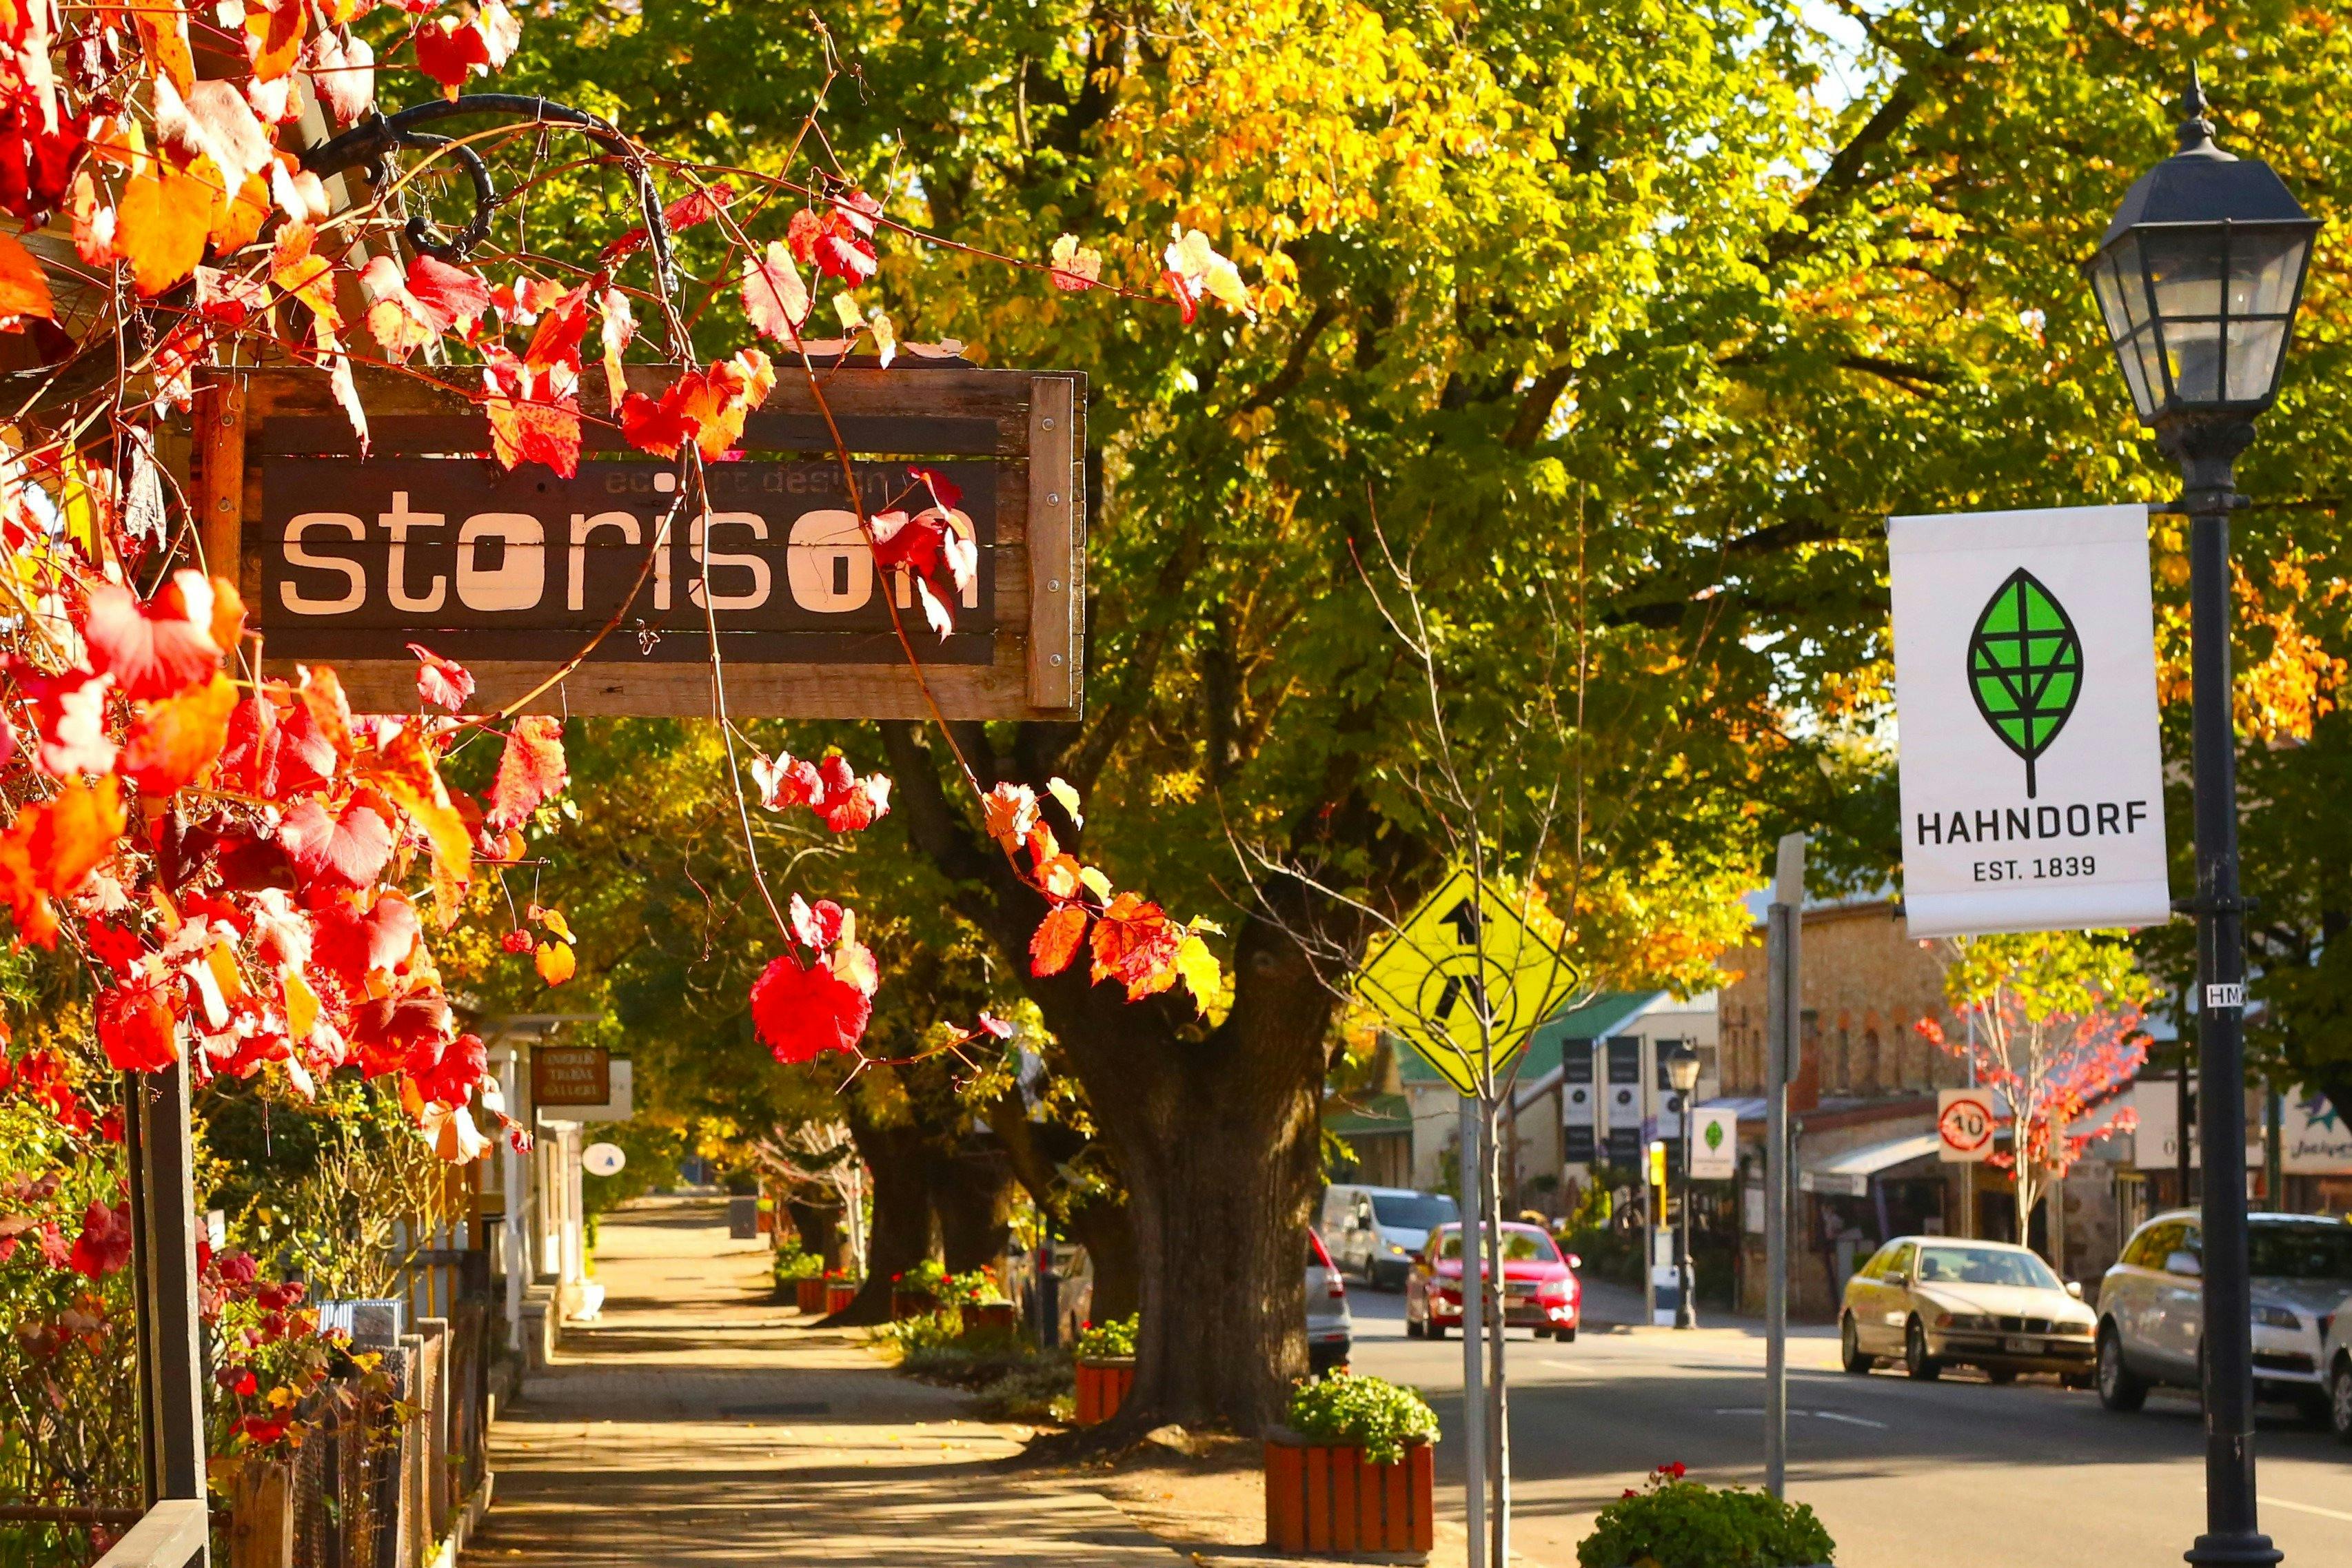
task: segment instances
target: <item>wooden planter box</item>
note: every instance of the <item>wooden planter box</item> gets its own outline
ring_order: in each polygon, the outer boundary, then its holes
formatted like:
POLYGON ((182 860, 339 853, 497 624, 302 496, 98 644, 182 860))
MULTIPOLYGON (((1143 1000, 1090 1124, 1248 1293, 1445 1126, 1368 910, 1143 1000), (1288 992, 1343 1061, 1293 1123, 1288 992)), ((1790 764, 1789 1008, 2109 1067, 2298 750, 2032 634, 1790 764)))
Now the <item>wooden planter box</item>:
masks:
POLYGON ((821 1276, 799 1278, 793 1281, 797 1310, 803 1314, 820 1314, 826 1311, 827 1283, 821 1276))
POLYGON ((891 1297, 891 1315, 894 1320, 902 1320, 928 1315, 938 1310, 933 1299, 927 1292, 904 1291, 894 1288, 891 1297))
POLYGON ((1078 1359, 1076 1364, 1075 1425, 1088 1426, 1106 1421, 1115 1415, 1132 1385, 1135 1376, 1133 1358, 1078 1359))
POLYGON ((824 1286, 824 1311, 828 1315, 845 1310, 856 1297, 859 1288, 858 1282, 845 1281, 826 1281, 824 1286))
POLYGON ((1409 1445, 1401 1462, 1377 1465, 1366 1462, 1360 1448, 1318 1444, 1285 1427, 1270 1429, 1264 1448, 1268 1548, 1290 1554, 1428 1554, 1433 1543, 1433 1455, 1427 1443, 1409 1445))
POLYGON ((1021 1326, 1019 1312, 1015 1304, 1010 1301, 993 1301, 969 1305, 962 1309, 964 1326, 969 1331, 1003 1332, 1016 1332, 1021 1326))

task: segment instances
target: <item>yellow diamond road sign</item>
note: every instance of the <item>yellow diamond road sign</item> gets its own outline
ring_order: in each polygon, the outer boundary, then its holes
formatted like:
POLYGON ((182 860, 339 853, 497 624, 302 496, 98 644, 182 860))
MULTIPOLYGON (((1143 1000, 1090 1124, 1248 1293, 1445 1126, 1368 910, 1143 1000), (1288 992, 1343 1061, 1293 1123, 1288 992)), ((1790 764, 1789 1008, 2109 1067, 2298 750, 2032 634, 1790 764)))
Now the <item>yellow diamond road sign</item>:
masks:
POLYGON ((1361 1000, 1414 1044, 1436 1071, 1465 1095, 1476 1095, 1482 1076, 1491 1082, 1524 1048, 1530 1032, 1577 989, 1582 977, 1573 963, 1523 919, 1515 902, 1459 869, 1372 951, 1356 980, 1361 1000))

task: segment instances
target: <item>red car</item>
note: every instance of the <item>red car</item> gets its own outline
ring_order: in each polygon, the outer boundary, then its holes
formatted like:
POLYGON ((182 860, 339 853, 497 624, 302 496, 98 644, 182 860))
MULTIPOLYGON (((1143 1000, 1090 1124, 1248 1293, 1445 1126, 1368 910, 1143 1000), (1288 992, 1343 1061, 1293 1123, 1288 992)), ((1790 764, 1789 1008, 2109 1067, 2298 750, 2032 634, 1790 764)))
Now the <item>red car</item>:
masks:
MULTIPOLYGON (((1501 1226, 1506 1327, 1525 1327, 1564 1342, 1575 1340, 1580 1316, 1580 1289, 1573 1270, 1581 1262, 1574 1254, 1563 1255, 1547 1232, 1533 1226, 1507 1223, 1501 1226)), ((1462 1228, 1457 1223, 1433 1228, 1423 1252, 1413 1260, 1406 1280, 1405 1325, 1408 1337, 1441 1338, 1461 1322, 1462 1228)))

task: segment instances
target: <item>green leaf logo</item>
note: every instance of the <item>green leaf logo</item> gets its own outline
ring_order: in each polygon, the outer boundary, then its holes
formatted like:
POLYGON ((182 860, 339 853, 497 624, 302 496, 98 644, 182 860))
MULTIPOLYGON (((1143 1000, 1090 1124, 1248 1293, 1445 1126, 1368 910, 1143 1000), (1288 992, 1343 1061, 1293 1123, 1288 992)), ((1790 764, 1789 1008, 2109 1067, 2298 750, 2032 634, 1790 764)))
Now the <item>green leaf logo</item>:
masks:
POLYGON ((2028 798, 2036 794, 2036 763, 2063 728, 2079 699, 2083 646, 2068 612, 2039 580, 2021 567, 2002 583, 1979 616, 1967 649, 1970 686, 1979 713, 2005 744, 2025 762, 2028 798))
POLYGON ((1724 1136, 1721 1122, 1710 1120, 1704 1128, 1703 1138, 1711 1153, 1719 1151, 1724 1136))

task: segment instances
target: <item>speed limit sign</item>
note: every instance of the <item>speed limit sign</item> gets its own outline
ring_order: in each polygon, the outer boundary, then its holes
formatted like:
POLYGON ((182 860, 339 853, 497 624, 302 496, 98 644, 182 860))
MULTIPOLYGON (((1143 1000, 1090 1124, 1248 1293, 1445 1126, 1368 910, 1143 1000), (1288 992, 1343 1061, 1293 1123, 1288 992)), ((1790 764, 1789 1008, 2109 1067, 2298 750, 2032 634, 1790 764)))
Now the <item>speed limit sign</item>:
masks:
POLYGON ((1940 1092, 1937 1124, 1940 1160, 1954 1163, 1971 1163, 1984 1161, 1992 1152, 1996 1124, 1991 1092, 1981 1089, 1948 1089, 1940 1092))

